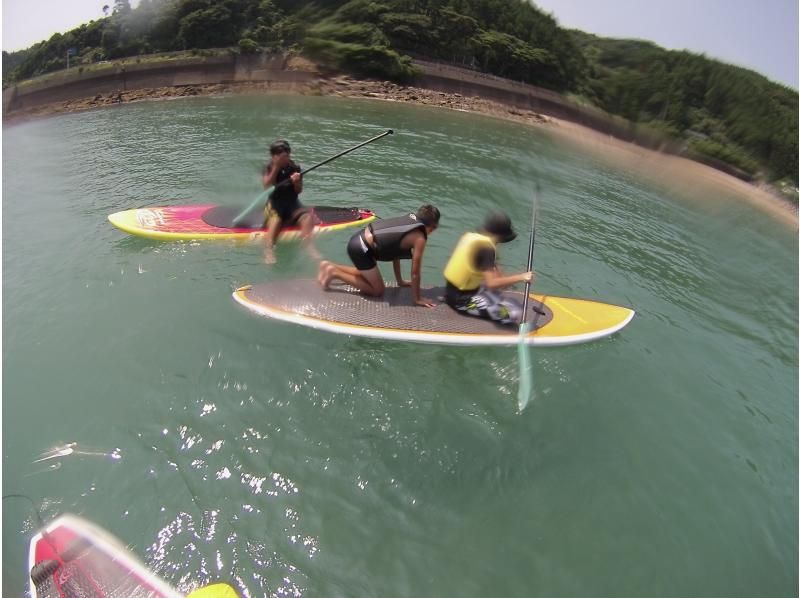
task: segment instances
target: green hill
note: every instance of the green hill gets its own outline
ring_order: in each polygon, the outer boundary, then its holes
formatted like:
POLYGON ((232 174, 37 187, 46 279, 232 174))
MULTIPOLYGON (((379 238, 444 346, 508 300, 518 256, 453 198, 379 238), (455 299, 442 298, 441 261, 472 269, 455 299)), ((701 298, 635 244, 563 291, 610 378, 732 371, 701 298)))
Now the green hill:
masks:
POLYGON ((582 91, 591 102, 609 112, 620 115, 634 122, 643 122, 679 137, 686 137, 694 152, 717 158, 753 175, 763 167, 771 178, 790 178, 796 185, 798 164, 798 93, 790 88, 774 83, 755 72, 684 51, 668 51, 647 41, 606 39, 574 30, 570 33, 586 59, 588 67, 585 87, 582 91))

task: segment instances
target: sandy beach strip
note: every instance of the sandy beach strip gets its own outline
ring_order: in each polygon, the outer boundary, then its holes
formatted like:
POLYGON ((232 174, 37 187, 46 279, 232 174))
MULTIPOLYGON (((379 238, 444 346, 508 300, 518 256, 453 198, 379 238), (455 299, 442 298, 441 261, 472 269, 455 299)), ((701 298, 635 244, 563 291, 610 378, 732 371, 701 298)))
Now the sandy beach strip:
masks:
MULTIPOLYGON (((685 158, 648 149, 567 121, 552 119, 552 126, 548 128, 568 143, 574 143, 579 149, 599 155, 604 159, 634 170, 657 183, 667 185, 689 197, 696 197, 705 193, 710 197, 731 196, 741 200, 749 201, 787 226, 798 229, 798 206, 786 198, 778 196, 778 192, 754 185, 704 164, 685 158)), ((725 205, 715 205, 716 209, 725 209, 725 205)))

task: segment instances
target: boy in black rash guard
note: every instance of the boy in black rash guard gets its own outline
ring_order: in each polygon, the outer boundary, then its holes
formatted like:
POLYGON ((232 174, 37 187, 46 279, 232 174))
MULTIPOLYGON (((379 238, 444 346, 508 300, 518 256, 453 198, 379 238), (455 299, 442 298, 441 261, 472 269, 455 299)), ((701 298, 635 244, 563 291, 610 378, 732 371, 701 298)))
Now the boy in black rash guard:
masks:
POLYGON ((431 205, 424 205, 414 214, 373 222, 366 228, 353 235, 348 244, 347 251, 355 267, 340 265, 325 260, 320 263, 318 281, 325 290, 333 280, 340 280, 358 289, 366 296, 380 297, 384 294, 385 286, 377 262, 382 261, 392 261, 398 286, 410 286, 415 304, 432 308, 436 304, 420 295, 422 258, 428 235, 438 228, 440 213, 438 209, 431 205), (411 259, 411 281, 405 281, 401 276, 400 259, 411 259))
POLYGON ((313 222, 311 216, 298 200, 303 187, 300 166, 290 158, 291 149, 287 141, 280 139, 270 145, 270 160, 265 166, 262 173, 262 183, 265 189, 275 185, 275 190, 271 193, 267 210, 267 231, 264 259, 267 264, 275 264, 274 249, 275 241, 283 226, 289 226, 295 223, 299 225, 304 243, 313 257, 320 258, 311 242, 311 234, 313 230, 313 222))

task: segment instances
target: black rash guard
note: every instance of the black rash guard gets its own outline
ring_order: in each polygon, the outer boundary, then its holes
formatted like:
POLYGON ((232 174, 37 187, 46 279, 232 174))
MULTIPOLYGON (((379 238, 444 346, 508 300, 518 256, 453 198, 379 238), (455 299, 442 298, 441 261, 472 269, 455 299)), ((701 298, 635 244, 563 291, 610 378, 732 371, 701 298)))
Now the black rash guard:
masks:
MULTIPOLYGON (((270 205, 284 223, 288 223, 292 216, 302 205, 299 200, 299 196, 291 182, 287 182, 281 186, 280 183, 289 179, 292 174, 301 172, 300 165, 292 161, 289 165, 279 171, 275 183, 275 189, 270 195, 270 205)), ((271 169, 271 164, 267 164, 263 173, 268 174, 271 169)))

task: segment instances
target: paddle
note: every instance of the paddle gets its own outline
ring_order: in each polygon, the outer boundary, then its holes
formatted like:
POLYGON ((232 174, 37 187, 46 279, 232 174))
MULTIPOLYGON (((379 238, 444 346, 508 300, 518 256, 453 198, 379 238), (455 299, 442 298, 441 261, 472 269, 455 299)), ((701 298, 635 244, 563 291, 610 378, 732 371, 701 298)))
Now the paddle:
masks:
MULTIPOLYGON (((520 377, 518 393, 518 403, 520 412, 525 408, 533 391, 533 376, 529 352, 525 341, 531 325, 527 322, 527 313, 531 283, 526 281, 523 303, 522 318, 519 330, 518 353, 520 368, 520 377)), ((531 232, 527 265, 527 271, 532 271, 534 252, 536 217, 539 189, 539 184, 537 183, 533 199, 531 232)))
MULTIPOLYGON (((264 204, 267 197, 278 187, 291 183, 291 179, 286 179, 280 183, 269 188, 260 194, 255 199, 249 206, 233 219, 233 225, 237 225, 254 209, 260 204, 264 204)), ((301 176, 357 149, 381 138, 387 135, 393 134, 393 130, 389 129, 383 133, 339 153, 300 172, 301 176)))

